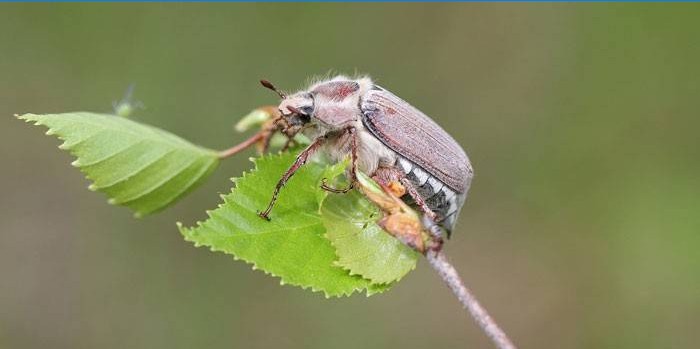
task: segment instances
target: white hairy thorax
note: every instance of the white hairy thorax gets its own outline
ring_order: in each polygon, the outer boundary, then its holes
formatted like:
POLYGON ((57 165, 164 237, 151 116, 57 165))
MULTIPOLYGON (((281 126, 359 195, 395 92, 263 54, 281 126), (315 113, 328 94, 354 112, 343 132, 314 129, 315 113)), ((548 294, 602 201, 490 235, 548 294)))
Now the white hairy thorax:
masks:
MULTIPOLYGON (((335 77, 329 81, 344 81, 351 80, 357 82, 360 87, 356 92, 340 101, 336 99, 328 98, 318 94, 314 102, 317 108, 317 112, 322 112, 321 106, 332 106, 327 112, 332 112, 338 115, 343 115, 347 116, 347 122, 339 125, 331 125, 325 124, 317 119, 315 127, 309 129, 307 135, 314 138, 328 133, 329 137, 324 147, 325 153, 335 162, 340 161, 352 155, 352 136, 346 132, 342 132, 334 136, 332 132, 349 127, 354 126, 357 137, 357 160, 356 164, 359 170, 371 176, 381 166, 393 166, 397 159, 397 154, 385 145, 367 130, 362 121, 362 113, 359 107, 360 97, 373 87, 373 81, 368 77, 353 79, 340 75, 335 77)), ((313 90, 321 84, 329 82, 326 80, 312 85, 309 90, 313 90)))

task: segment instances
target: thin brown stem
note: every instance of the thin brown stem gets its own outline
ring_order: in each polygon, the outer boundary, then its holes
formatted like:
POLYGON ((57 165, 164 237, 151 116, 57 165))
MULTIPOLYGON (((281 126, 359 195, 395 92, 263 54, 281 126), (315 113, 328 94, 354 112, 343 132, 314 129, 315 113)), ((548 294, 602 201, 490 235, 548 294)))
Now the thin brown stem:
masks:
POLYGON ((247 148, 259 141, 263 139, 263 132, 259 132, 246 140, 228 149, 219 152, 218 156, 220 159, 224 159, 234 155, 247 148))
POLYGON ((447 259, 443 252, 431 250, 427 252, 426 257, 431 265, 437 272, 477 323, 492 341, 498 349, 516 349, 515 345, 512 343, 505 333, 496 323, 478 301, 468 288, 464 284, 456 270, 447 259))

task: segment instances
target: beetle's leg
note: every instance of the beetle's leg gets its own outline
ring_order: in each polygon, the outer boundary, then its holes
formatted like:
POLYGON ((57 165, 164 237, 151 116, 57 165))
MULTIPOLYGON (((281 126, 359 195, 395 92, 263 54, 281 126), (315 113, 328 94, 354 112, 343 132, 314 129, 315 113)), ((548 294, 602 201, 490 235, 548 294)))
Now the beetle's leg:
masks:
POLYGON ((436 218, 436 214, 432 210, 427 204, 420 193, 418 191, 414 184, 406 177, 402 177, 400 180, 401 184, 403 184, 407 192, 415 202, 417 206, 421 209, 425 215, 429 216, 430 219, 434 221, 436 218))
POLYGON ((415 202, 424 214, 423 217, 423 223, 433 239, 433 247, 430 248, 438 251, 441 249, 443 242, 442 231, 436 223, 437 216, 427 204, 424 199, 415 186, 409 179, 404 176, 399 180, 404 186, 407 192, 415 202))
POLYGON ((283 152, 293 147, 295 147, 300 144, 295 140, 295 136, 303 131, 308 126, 304 125, 300 126, 301 125, 290 125, 286 120, 282 118, 279 122, 278 127, 280 133, 287 137, 287 139, 281 150, 283 152))
POLYGON ((432 239, 432 244, 428 248, 438 253, 442 248, 444 241, 442 237, 442 231, 435 221, 427 215, 425 213, 422 217, 422 224, 430 234, 432 239))
POLYGON ((442 247, 443 243, 442 232, 441 228, 436 223, 436 215, 428 206, 423 198, 417 190, 414 184, 408 180, 403 172, 395 166, 388 167, 380 167, 372 177, 382 187, 385 192, 401 197, 404 193, 408 193, 419 207, 423 213, 421 221, 423 225, 430 234, 431 238, 431 244, 427 247, 432 250, 439 251, 442 247))
POLYGON ((422 196, 418 191, 416 187, 405 175, 401 170, 394 166, 387 167, 381 167, 377 169, 372 177, 373 179, 383 185, 390 187, 398 182, 402 185, 404 190, 411 196, 416 204, 424 214, 428 215, 432 220, 436 220, 436 215, 427 204, 422 196))
POLYGON ((357 173, 356 175, 357 165, 357 147, 358 149, 357 140, 357 136, 355 127, 348 128, 348 132, 351 138, 351 170, 350 187, 351 189, 357 179, 357 173))
POLYGON ((283 125, 280 124, 284 120, 281 114, 273 119, 267 122, 263 127, 263 131, 265 134, 264 138, 259 142, 258 151, 262 154, 266 153, 269 149, 271 141, 274 135, 278 132, 283 133, 281 132, 283 125))
POLYGON ((305 149, 299 154, 294 162, 278 182, 274 190, 273 195, 267 207, 264 211, 258 213, 259 216, 270 221, 269 214, 272 209, 281 189, 300 167, 304 165, 308 161, 309 157, 315 153, 321 145, 325 142, 326 138, 323 136, 317 138, 305 149))
POLYGON ((437 252, 441 251, 444 241, 442 231, 436 222, 437 215, 435 213, 427 204, 422 196, 410 180, 403 176, 400 180, 407 192, 418 206, 423 212, 422 219, 422 224, 430 234, 431 238, 431 244, 428 248, 437 252))
POLYGON ((339 194, 344 194, 348 192, 353 189, 354 185, 352 183, 350 184, 346 187, 341 189, 332 187, 327 184, 327 178, 323 178, 320 187, 324 190, 332 193, 339 194))
POLYGON ((327 179, 323 177, 322 181, 321 188, 327 191, 334 193, 346 193, 354 188, 354 184, 357 178, 356 175, 357 151, 357 138, 356 131, 355 127, 348 127, 345 132, 347 132, 350 138, 351 152, 351 164, 350 179, 349 177, 350 184, 346 188, 340 189, 331 187, 327 183, 327 179))
POLYGON ((260 153, 264 153, 268 150, 270 141, 273 135, 283 127, 279 123, 284 120, 281 115, 264 123, 261 130, 246 140, 230 148, 219 152, 219 158, 222 159, 230 157, 244 150, 253 145, 257 145, 258 150, 260 153))

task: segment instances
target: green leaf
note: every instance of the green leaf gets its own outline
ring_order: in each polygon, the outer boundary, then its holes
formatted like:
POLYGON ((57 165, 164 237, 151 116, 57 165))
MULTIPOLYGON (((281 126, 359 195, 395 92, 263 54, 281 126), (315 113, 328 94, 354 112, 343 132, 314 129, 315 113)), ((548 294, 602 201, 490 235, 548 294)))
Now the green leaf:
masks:
POLYGON ((357 191, 354 190, 344 195, 328 195, 322 203, 320 211, 324 225, 327 231, 326 236, 335 248, 338 259, 336 264, 349 271, 351 275, 359 275, 370 280, 374 283, 387 284, 398 281, 411 270, 415 269, 418 257, 417 253, 383 230, 376 222, 382 215, 376 207, 357 191))
POLYGON ((260 218, 256 213, 266 207, 278 180, 295 159, 295 153, 285 153, 254 160, 256 167, 254 171, 234 180, 235 186, 231 193, 223 197, 224 202, 216 209, 208 212, 209 218, 203 222, 198 222, 196 227, 186 228, 178 224, 181 232, 187 241, 194 242, 196 246, 207 246, 213 251, 220 251, 253 264, 253 268, 281 278, 281 284, 289 284, 324 292, 327 297, 349 295, 356 291, 366 290, 368 295, 389 289, 387 285, 373 285, 371 281, 356 275, 351 275, 345 270, 335 265, 336 253, 334 248, 324 236, 325 232, 319 213, 320 201, 327 195, 319 186, 321 179, 326 177, 331 178, 342 172, 343 164, 328 167, 322 164, 312 162, 302 167, 288 182, 280 194, 269 221, 260 218))
MULTIPOLYGON (((186 240, 194 242, 196 246, 208 246, 212 250, 231 254, 270 274, 281 278, 281 282, 324 292, 327 297, 349 295, 357 291, 365 291, 369 295, 385 291, 416 265, 416 254, 386 233, 374 223, 379 216, 377 209, 358 192, 328 197, 328 193, 318 187, 322 178, 337 178, 344 172, 347 162, 329 166, 321 162, 313 162, 306 165, 290 180, 282 191, 269 222, 258 217, 257 211, 265 208, 278 180, 295 159, 295 154, 290 152, 255 160, 257 170, 235 180, 235 187, 216 210, 208 212, 210 218, 192 228, 179 227, 186 240)), ((113 115, 79 112, 48 115, 24 114, 18 118, 50 128, 47 134, 56 135, 65 142, 60 146, 78 158, 73 163, 93 182, 89 188, 108 194, 110 202, 131 208, 139 216, 164 208, 203 181, 216 167, 219 161, 217 152, 194 145, 168 132, 113 115)))
POLYGON ((84 112, 42 115, 26 114, 17 117, 23 120, 48 127, 47 134, 56 136, 65 142, 58 147, 67 150, 78 159, 71 164, 77 167, 93 182, 89 188, 105 193, 109 198, 110 203, 125 206, 134 211, 137 217, 160 210, 171 204, 198 185, 217 167, 219 160, 215 151, 196 146, 164 130, 135 122, 119 116, 84 112))
POLYGON ((238 132, 245 132, 251 129, 258 129, 267 121, 271 120, 272 116, 269 112, 262 108, 259 108, 252 111, 244 117, 240 118, 238 122, 234 125, 234 129, 238 132))

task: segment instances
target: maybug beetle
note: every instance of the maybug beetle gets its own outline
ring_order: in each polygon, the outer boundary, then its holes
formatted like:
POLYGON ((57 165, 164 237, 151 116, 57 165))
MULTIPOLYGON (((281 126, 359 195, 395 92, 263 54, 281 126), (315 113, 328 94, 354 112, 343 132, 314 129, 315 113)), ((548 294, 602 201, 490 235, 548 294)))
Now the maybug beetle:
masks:
POLYGON ((366 77, 353 79, 343 76, 336 77, 312 84, 308 89, 286 96, 266 80, 260 81, 264 86, 278 93, 282 100, 278 107, 280 115, 276 121, 280 130, 289 136, 301 131, 313 141, 297 157, 295 161, 278 182, 268 206, 259 216, 268 219, 279 192, 292 175, 317 151, 325 150, 332 160, 338 161, 350 156, 351 162, 349 173, 350 186, 342 189, 329 187, 324 181, 322 188, 337 193, 347 192, 352 186, 358 169, 381 183, 399 182, 406 188, 406 194, 401 199, 418 208, 429 218, 449 234, 453 228, 468 191, 473 175, 471 164, 465 152, 453 138, 430 118, 419 110, 366 77))

